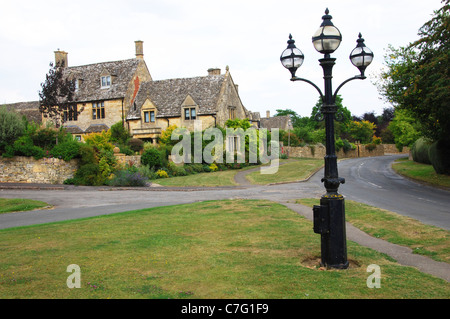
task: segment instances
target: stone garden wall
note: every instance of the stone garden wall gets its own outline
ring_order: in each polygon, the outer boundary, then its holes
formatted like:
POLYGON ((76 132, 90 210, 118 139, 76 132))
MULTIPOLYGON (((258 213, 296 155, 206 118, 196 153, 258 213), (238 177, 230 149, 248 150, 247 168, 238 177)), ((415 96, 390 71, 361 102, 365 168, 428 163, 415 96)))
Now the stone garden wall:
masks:
POLYGON ((68 162, 61 159, 55 158, 44 158, 37 160, 32 157, 27 157, 18 156, 11 158, 0 158, 0 182, 23 183, 35 183, 62 184, 67 179, 73 177, 78 167, 78 160, 72 160, 68 162))
MULTIPOLYGON (((336 153, 338 158, 354 158, 361 157, 382 156, 386 154, 409 154, 409 149, 405 147, 401 153, 396 149, 395 145, 387 144, 376 145, 375 149, 371 149, 365 145, 357 144, 356 149, 345 152, 342 149, 336 153)), ((320 158, 324 158, 326 154, 326 150, 325 146, 321 144, 316 145, 300 147, 283 147, 283 152, 289 155, 289 157, 320 158)))

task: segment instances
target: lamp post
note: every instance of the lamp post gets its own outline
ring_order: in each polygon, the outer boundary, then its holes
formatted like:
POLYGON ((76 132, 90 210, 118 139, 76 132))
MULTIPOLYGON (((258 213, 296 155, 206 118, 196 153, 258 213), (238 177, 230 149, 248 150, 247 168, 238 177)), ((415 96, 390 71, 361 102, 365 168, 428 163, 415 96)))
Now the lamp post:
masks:
POLYGON ((320 205, 313 206, 314 232, 321 235, 321 265, 331 268, 344 269, 348 268, 345 221, 345 204, 344 197, 337 192, 340 184, 345 182, 344 178, 338 176, 337 158, 335 148, 334 120, 338 118, 337 107, 335 103, 338 92, 346 83, 358 79, 367 79, 364 74, 366 67, 372 62, 374 54, 365 45, 360 33, 357 42, 357 47, 350 53, 350 60, 359 70, 361 74, 348 79, 338 86, 334 94, 332 87, 332 71, 336 59, 330 56, 339 46, 342 40, 342 36, 340 32, 333 24, 327 7, 321 26, 312 37, 313 45, 318 52, 324 54, 324 58, 319 60, 324 76, 324 94, 317 85, 306 79, 297 77, 295 74, 298 68, 303 64, 304 54, 296 47, 291 35, 289 35, 288 46, 283 52, 280 58, 282 65, 290 71, 292 76, 291 81, 302 81, 312 85, 318 92, 322 100, 321 117, 325 122, 326 138, 326 150, 324 175, 322 179, 327 193, 321 197, 320 205))

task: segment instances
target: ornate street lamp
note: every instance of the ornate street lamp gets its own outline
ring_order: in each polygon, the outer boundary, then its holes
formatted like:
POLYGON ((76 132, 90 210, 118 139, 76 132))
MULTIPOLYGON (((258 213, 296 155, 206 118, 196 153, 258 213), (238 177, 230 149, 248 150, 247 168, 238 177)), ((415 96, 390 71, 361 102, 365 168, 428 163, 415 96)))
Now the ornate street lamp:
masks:
POLYGON ((366 67, 372 62, 374 54, 365 45, 360 33, 357 42, 357 47, 350 53, 350 61, 359 69, 360 74, 344 81, 333 94, 332 87, 332 70, 336 59, 329 56, 340 46, 342 39, 341 33, 333 24, 327 8, 321 25, 311 39, 316 50, 324 55, 324 59, 319 59, 324 75, 324 95, 318 86, 309 80, 295 76, 297 69, 303 64, 304 56, 300 50, 296 48, 291 35, 289 35, 288 47, 283 52, 280 58, 282 65, 290 71, 292 76, 291 81, 303 81, 312 85, 319 93, 322 101, 321 114, 325 122, 326 136, 326 150, 324 176, 322 180, 326 189, 326 194, 321 197, 320 205, 313 207, 314 225, 314 232, 321 235, 321 264, 327 267, 341 269, 348 269, 345 221, 345 208, 344 197, 337 192, 340 184, 345 182, 345 179, 338 176, 337 158, 335 150, 334 120, 338 118, 337 107, 335 103, 338 92, 347 82, 357 79, 367 79, 364 74, 366 67))

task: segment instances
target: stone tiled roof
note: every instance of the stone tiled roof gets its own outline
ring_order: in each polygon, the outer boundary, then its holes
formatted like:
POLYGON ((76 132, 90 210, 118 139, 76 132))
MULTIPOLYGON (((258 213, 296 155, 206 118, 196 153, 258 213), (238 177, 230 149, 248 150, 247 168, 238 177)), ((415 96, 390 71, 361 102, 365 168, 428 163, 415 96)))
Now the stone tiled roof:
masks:
POLYGON ((269 130, 276 128, 284 130, 288 130, 289 128, 289 116, 274 116, 276 117, 265 118, 261 118, 260 121, 260 127, 262 128, 266 128, 269 130))
POLYGON ((181 107, 187 96, 189 96, 195 101, 198 106, 198 115, 213 114, 217 112, 216 108, 221 89, 225 79, 225 75, 210 75, 202 77, 172 79, 156 81, 151 81, 142 83, 135 99, 136 109, 131 105, 127 119, 140 118, 140 111, 142 106, 148 98, 157 108, 157 117, 177 117, 181 116, 181 107))
POLYGON ((79 126, 75 125, 66 125, 64 126, 67 132, 73 134, 83 134, 84 132, 79 126))
POLYGON ((106 62, 79 66, 69 67, 65 69, 67 76, 74 79, 79 80, 79 88, 75 95, 75 100, 79 102, 83 102, 101 100, 106 100, 124 98, 126 94, 129 84, 139 64, 139 59, 132 59, 110 62, 106 62), (111 75, 111 84, 109 88, 101 88, 101 76, 105 75, 111 75))
POLYGON ((256 121, 254 122, 260 121, 261 117, 260 116, 260 112, 254 112, 248 111, 249 116, 249 120, 252 121, 256 121))
POLYGON ((106 131, 110 128, 107 125, 103 124, 92 124, 83 132, 86 133, 95 133, 105 131, 106 131))
POLYGON ((39 101, 32 101, 30 102, 21 102, 9 104, 6 104, 7 109, 15 111, 21 115, 24 115, 27 119, 27 120, 31 122, 34 121, 34 122, 39 124, 42 122, 42 118, 41 114, 39 110, 39 101))

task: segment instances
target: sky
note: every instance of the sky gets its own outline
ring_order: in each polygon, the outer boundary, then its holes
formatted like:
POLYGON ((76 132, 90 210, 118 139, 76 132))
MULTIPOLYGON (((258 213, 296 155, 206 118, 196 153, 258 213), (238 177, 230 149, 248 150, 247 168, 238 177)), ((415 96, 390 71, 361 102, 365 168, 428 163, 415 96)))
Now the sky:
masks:
POLYGON ((340 90, 344 105, 356 117, 370 111, 380 115, 385 107, 392 107, 382 99, 375 84, 384 65, 384 57, 389 44, 397 48, 418 39, 418 30, 443 5, 440 0, 379 0, 375 1, 347 0, 285 0, 281 1, 263 0, 88 0, 57 1, 49 0, 0 0, 0 104, 38 100, 38 93, 49 69, 49 63, 54 61, 54 51, 59 49, 68 52, 68 65, 73 66, 135 58, 135 40, 144 41, 144 57, 153 80, 205 76, 209 68, 220 68, 223 73, 228 65, 233 80, 239 87, 239 93, 244 106, 252 112, 260 112, 263 118, 269 110, 273 116, 277 109, 291 109, 301 116, 308 116, 319 98, 317 90, 305 82, 290 82, 290 72, 282 67, 279 58, 286 45, 290 33, 306 58, 296 75, 314 82, 323 90, 323 74, 318 60, 324 57, 313 48, 311 37, 321 24, 325 9, 329 8, 333 23, 340 31, 343 37, 341 45, 331 56, 337 59, 333 71, 333 89, 345 80, 360 73, 351 63, 349 56, 361 31, 366 44, 375 54, 374 62, 366 69, 367 80, 351 81, 340 90))

